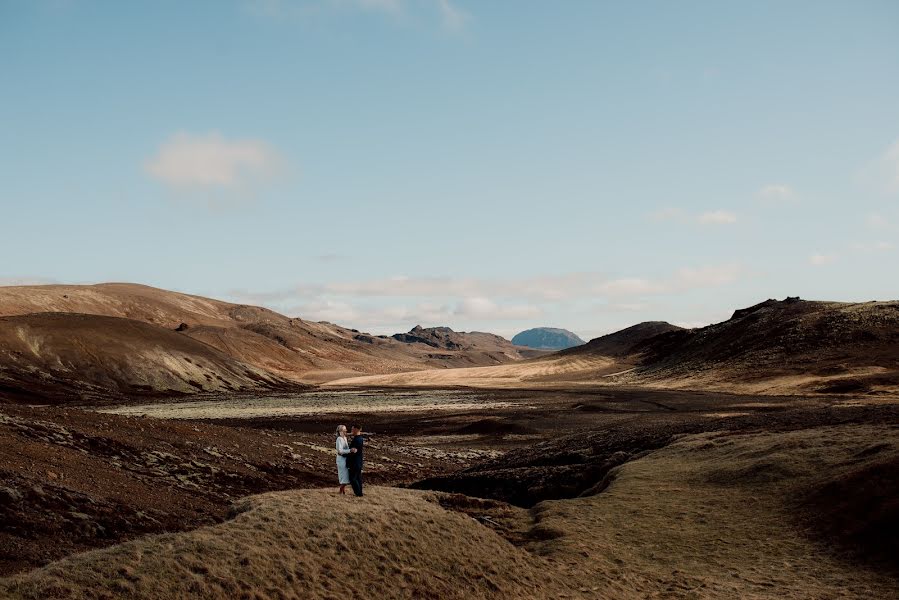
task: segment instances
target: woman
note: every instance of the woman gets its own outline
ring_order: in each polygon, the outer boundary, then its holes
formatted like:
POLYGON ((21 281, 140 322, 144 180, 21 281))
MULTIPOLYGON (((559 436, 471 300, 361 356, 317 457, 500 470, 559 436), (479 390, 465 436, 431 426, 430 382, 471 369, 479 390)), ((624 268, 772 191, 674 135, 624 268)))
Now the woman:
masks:
POLYGON ((345 425, 338 425, 336 432, 336 450, 337 454, 336 459, 339 483, 339 494, 345 494, 345 486, 350 483, 349 474, 346 463, 346 458, 351 452, 346 436, 347 429, 345 425))

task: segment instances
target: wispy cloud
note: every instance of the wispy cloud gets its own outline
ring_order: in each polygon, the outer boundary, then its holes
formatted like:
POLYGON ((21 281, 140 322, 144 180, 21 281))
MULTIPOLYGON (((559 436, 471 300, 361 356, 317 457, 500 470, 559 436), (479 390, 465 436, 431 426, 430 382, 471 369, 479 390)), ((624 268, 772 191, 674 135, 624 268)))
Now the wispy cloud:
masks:
POLYGON ((691 223, 702 225, 727 225, 736 223, 739 217, 733 212, 721 209, 708 211, 692 215, 679 208, 663 208, 650 213, 648 215, 651 220, 661 222, 669 221, 686 224, 691 223))
POLYGON ((229 295, 250 302, 270 303, 287 301, 293 298, 304 297, 336 296, 362 298, 475 298, 479 297, 502 298, 517 298, 534 301, 550 301, 567 299, 591 293, 595 286, 605 279, 598 273, 570 273, 557 275, 529 277, 516 279, 492 279, 437 277, 412 277, 401 275, 378 279, 321 283, 306 283, 282 290, 271 292, 250 292, 242 290, 232 290, 229 295))
POLYGON ((662 279, 628 278, 618 279, 605 282, 596 287, 596 292, 604 296, 620 299, 625 298, 641 298, 654 295, 671 294, 678 294, 697 289, 726 285, 737 281, 745 271, 742 266, 735 264, 726 264, 700 267, 686 267, 678 269, 671 275, 662 279))
POLYGON ((306 18, 344 12, 360 12, 383 15, 398 23, 424 23, 437 21, 443 29, 453 32, 461 31, 471 18, 470 14, 461 8, 452 0, 247 0, 246 5, 248 12, 257 16, 272 18, 306 18))
POLYGON ((338 253, 325 253, 314 256, 314 259, 321 262, 336 262, 350 259, 350 256, 338 253))
POLYGON ((596 287, 596 291, 602 295, 614 297, 626 297, 641 296, 666 292, 668 288, 664 283, 651 281, 647 279, 639 278, 623 278, 605 282, 596 287))
POLYGON ((61 283, 59 281, 51 278, 32 276, 23 276, 19 277, 0 277, 0 287, 7 286, 25 286, 48 285, 61 283))
POLYGON ((879 190, 889 194, 899 194, 899 140, 896 140, 882 152, 880 156, 873 161, 866 167, 862 171, 862 177, 879 190))
POLYGON ((605 310, 619 312, 638 312, 649 306, 643 299, 650 296, 683 294, 693 290, 726 285, 737 280, 744 272, 740 265, 727 264, 679 268, 666 277, 655 279, 640 277, 607 278, 598 273, 576 273, 502 280, 470 278, 397 276, 389 278, 299 285, 280 291, 258 293, 234 290, 228 296, 238 301, 267 305, 303 318, 336 322, 358 327, 393 328, 399 329, 416 324, 488 323, 502 321, 530 321, 547 313, 551 307, 565 306, 566 310, 605 300, 605 310))
POLYGON ((458 31, 462 29, 470 18, 469 14, 457 7, 454 3, 449 0, 437 0, 438 9, 443 27, 450 31, 458 31))
POLYGON ((757 192, 756 197, 760 200, 772 203, 785 203, 797 201, 798 197, 794 189, 789 185, 781 183, 769 184, 764 186, 757 192))
POLYGON ((283 162, 279 154, 268 144, 259 140, 226 140, 218 131, 202 135, 179 132, 170 137, 144 165, 147 174, 168 186, 182 190, 243 188, 270 179, 281 170, 283 162))
POLYGON ((539 316, 543 313, 538 307, 530 305, 501 305, 488 298, 482 297, 470 297, 462 300, 456 307, 453 313, 456 316, 472 319, 487 320, 521 320, 534 318, 539 316))
POLYGON ((873 213, 866 216, 865 222, 868 228, 875 230, 886 231, 890 231, 899 229, 899 227, 889 219, 881 214, 877 213, 873 213))
POLYGON ((544 313, 539 307, 533 305, 500 303, 486 297, 471 297, 452 303, 443 304, 427 302, 386 306, 373 306, 362 300, 342 300, 324 299, 316 300, 290 307, 287 312, 305 319, 317 321, 327 321, 339 324, 368 328, 403 330, 413 325, 436 326, 461 321, 470 322, 522 321, 538 318, 544 313))
POLYGON ((735 282, 745 271, 743 267, 737 264, 725 264, 692 268, 686 267, 677 270, 671 281, 672 288, 677 291, 690 290, 688 289, 719 286, 735 282))
POLYGON ((895 244, 888 241, 878 240, 880 241, 858 242, 853 243, 849 246, 854 250, 867 253, 882 252, 891 250, 895 248, 895 244))
POLYGON ((822 266, 831 264, 835 261, 837 257, 832 254, 824 254, 817 253, 810 255, 808 260, 810 265, 818 266, 822 266))
POLYGON ((706 212, 699 215, 697 218, 698 223, 705 225, 732 224, 737 222, 737 216, 731 212, 723 210, 716 210, 714 211, 706 212))

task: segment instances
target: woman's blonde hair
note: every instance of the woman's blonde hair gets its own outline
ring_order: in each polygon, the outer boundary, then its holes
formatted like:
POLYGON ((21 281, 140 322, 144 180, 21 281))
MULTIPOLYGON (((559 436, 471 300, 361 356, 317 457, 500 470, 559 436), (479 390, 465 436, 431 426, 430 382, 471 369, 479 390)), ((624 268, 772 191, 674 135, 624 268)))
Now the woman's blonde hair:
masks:
POLYGON ((341 431, 342 430, 346 430, 346 426, 341 424, 342 425, 338 425, 336 429, 336 433, 335 437, 340 437, 341 431))

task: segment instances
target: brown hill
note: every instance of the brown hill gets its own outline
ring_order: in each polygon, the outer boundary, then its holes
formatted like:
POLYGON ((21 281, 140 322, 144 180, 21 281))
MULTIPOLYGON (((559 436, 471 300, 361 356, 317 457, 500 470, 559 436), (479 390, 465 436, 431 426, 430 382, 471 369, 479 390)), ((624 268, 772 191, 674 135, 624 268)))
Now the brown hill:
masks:
MULTIPOLYGON (((50 395, 57 398, 108 393, 118 396, 140 390, 150 393, 241 390, 289 386, 293 383, 314 383, 363 374, 400 372, 421 369, 502 364, 522 359, 521 349, 493 334, 451 332, 452 347, 401 341, 384 336, 374 336, 329 323, 290 318, 265 308, 241 305, 134 284, 111 283, 85 286, 61 285, 0 287, 0 317, 19 317, 41 313, 56 313, 54 320, 32 319, 32 325, 47 333, 50 323, 72 339, 56 336, 54 345, 43 347, 30 362, 20 358, 8 362, 3 370, 7 396, 50 395), (218 357, 208 381, 227 381, 231 388, 194 377, 200 374, 184 366, 181 356, 186 343, 196 352, 218 357), (150 327, 129 327, 89 317, 114 317, 150 327), (48 368, 61 362, 72 366, 47 378, 48 368), (145 355, 157 356, 155 360, 133 365, 128 363, 145 355), (251 385, 243 373, 245 365, 259 380, 251 385), (114 337, 108 351, 96 346, 114 337), (122 352, 120 359, 113 360, 112 349, 122 352), (96 364, 96 356, 104 356, 102 365, 96 364), (223 362, 226 358, 239 366, 223 362)), ((13 321, 4 321, 5 336, 0 339, 0 356, 22 351, 22 343, 12 332, 13 321)))
POLYGON ((0 389, 7 398, 27 400, 38 398, 56 401, 75 398, 99 401, 151 394, 180 394, 200 392, 225 392, 248 391, 287 386, 288 382, 268 372, 229 356, 204 343, 164 328, 135 320, 95 315, 56 313, 44 313, 0 318, 0 389))
POLYGON ((802 392, 851 393, 884 392, 895 390, 899 382, 899 302, 846 303, 811 301, 789 298, 783 301, 769 300, 745 309, 737 310, 729 320, 702 328, 670 331, 648 339, 632 349, 640 358, 639 366, 627 375, 628 380, 647 383, 676 382, 697 387, 739 385, 750 391, 774 392, 793 390, 802 392))

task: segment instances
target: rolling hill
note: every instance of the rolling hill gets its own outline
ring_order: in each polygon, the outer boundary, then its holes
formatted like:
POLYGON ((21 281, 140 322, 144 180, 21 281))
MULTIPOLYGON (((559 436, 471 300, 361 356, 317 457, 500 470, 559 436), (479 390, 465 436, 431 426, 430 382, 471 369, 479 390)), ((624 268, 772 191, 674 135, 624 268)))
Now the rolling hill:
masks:
POLYGON ((420 369, 503 364, 519 360, 529 351, 491 334, 450 332, 454 346, 437 346, 414 339, 402 341, 385 336, 374 336, 326 322, 313 322, 285 316, 266 308, 237 304, 135 284, 111 283, 94 285, 0 286, 0 397, 23 399, 27 397, 61 400, 131 397, 136 394, 155 395, 284 389, 362 374, 399 372, 420 369))

